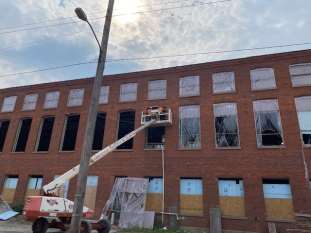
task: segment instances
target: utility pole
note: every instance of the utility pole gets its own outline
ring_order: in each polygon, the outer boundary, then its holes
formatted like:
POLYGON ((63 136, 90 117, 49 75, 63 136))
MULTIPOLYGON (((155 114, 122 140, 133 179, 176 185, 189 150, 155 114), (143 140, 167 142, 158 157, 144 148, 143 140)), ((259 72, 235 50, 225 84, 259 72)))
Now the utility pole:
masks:
POLYGON ((80 169, 78 177, 72 217, 69 233, 80 233, 80 224, 82 216, 84 200, 86 188, 87 176, 89 168, 89 161, 91 156, 92 150, 92 145, 94 133, 95 125, 97 117, 97 109, 104 70, 105 66, 110 28, 111 25, 114 0, 109 0, 106 14, 105 21, 99 55, 97 68, 96 72, 96 76, 93 82, 91 97, 88 114, 87 116, 86 127, 82 149, 80 163, 80 169))

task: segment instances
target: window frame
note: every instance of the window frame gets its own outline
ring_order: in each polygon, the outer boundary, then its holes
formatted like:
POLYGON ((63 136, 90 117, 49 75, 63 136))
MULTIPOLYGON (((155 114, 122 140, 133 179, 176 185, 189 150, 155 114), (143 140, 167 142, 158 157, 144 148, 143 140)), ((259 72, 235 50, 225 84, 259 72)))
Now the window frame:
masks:
MULTIPOLYGON (((250 75, 251 87, 251 91, 261 91, 272 90, 277 89, 277 82, 275 73, 275 69, 271 67, 263 67, 261 68, 255 68, 250 70, 250 75), (252 73, 264 71, 265 70, 271 70, 273 74, 273 86, 271 87, 263 87, 265 88, 260 87, 256 87, 254 77, 253 79, 252 73)), ((271 81, 270 79, 269 81, 271 81)))
POLYGON ((127 83, 122 83, 120 84, 119 95, 119 102, 122 103, 134 102, 137 101, 138 95, 138 83, 136 82, 129 82, 127 83), (123 93, 123 89, 122 88, 126 86, 130 86, 131 85, 135 86, 135 98, 133 99, 127 99, 126 95, 131 94, 133 93, 131 92, 129 92, 123 93))
POLYGON ((68 92, 67 107, 78 107, 83 106, 84 102, 85 92, 85 88, 72 88, 74 89, 70 89, 69 94, 68 92), (75 97, 75 98, 72 96, 76 90, 76 92, 80 92, 82 93, 81 95, 83 96, 75 97), (74 100, 79 99, 79 103, 72 104, 71 101, 76 101, 74 100))
MULTIPOLYGON (((289 74, 292 87, 310 87, 311 85, 311 77, 310 78, 310 83, 308 84, 298 85, 294 84, 292 77, 293 79, 293 77, 291 73, 291 67, 300 66, 310 65, 311 68, 311 62, 303 62, 305 63, 300 63, 290 64, 289 67, 289 74)), ((311 73, 309 74, 308 73, 305 75, 309 75, 311 76, 311 73)), ((295 75, 298 76, 304 76, 302 75, 295 75)))
POLYGON ((22 111, 34 111, 36 109, 39 97, 39 94, 37 93, 31 93, 26 95, 25 94, 22 108, 22 111), (26 102, 27 100, 27 98, 32 98, 33 96, 34 100, 33 102, 26 102))
POLYGON ((109 85, 102 85, 100 89, 100 94, 98 102, 99 105, 107 104, 109 103, 110 87, 109 85), (106 90, 107 92, 108 93, 104 93, 107 95, 103 95, 106 97, 105 101, 102 101, 102 95, 103 97, 102 93, 103 91, 101 90, 106 90))
POLYGON ((37 134, 36 142, 34 150, 35 153, 48 153, 50 151, 50 147, 52 140, 53 136, 53 132, 55 124, 56 117, 51 115, 47 115, 49 116, 45 116, 41 117, 40 124, 37 134), (38 149, 41 137, 43 125, 46 118, 54 118, 52 130, 51 135, 51 137, 48 150, 46 151, 38 151, 38 149))
MULTIPOLYGON (((311 147, 311 143, 309 144, 305 144, 303 138, 303 134, 300 126, 299 113, 300 112, 305 112, 305 111, 298 111, 297 102, 298 99, 305 98, 310 98, 310 103, 311 101, 311 95, 307 96, 303 96, 295 97, 295 105, 297 117, 298 124, 300 136, 300 139, 303 146, 309 148, 307 147, 311 147)), ((306 111, 309 112, 310 112, 311 115, 311 109, 310 111, 306 111)), ((310 129, 310 133, 311 135, 311 131, 310 129)))
POLYGON ((10 129, 11 121, 10 119, 4 118, 5 119, 0 119, 0 130, 2 127, 2 123, 4 122, 8 122, 8 127, 5 134, 3 142, 3 144, 2 149, 0 146, 0 154, 3 153, 3 149, 5 148, 5 142, 6 142, 9 130, 10 129))
POLYGON ((76 151, 76 145, 78 137, 80 126, 81 119, 81 115, 78 113, 73 113, 65 115, 65 120, 63 126, 62 134, 59 150, 59 152, 66 153, 70 153, 76 151), (68 117, 70 117, 71 116, 79 116, 79 120, 77 132, 76 139, 75 143, 74 150, 63 150, 63 146, 64 140, 65 135, 68 121, 68 117))
POLYGON ((235 80, 236 82, 235 77, 236 79, 235 72, 233 71, 227 71, 225 72, 217 72, 212 74, 212 93, 216 95, 217 94, 234 93, 236 92, 236 87, 235 80), (218 83, 216 82, 215 82, 217 78, 216 76, 223 74, 232 74, 233 80, 233 90, 228 90, 216 91, 215 88, 215 83, 218 83))
POLYGON ((7 113, 14 112, 16 107, 16 104, 18 96, 16 95, 12 95, 14 96, 5 96, 2 101, 1 112, 3 113, 7 113), (8 110, 4 110, 4 106, 6 106, 9 104, 5 105, 5 101, 8 99, 11 99, 9 98, 14 99, 14 104, 8 106, 14 106, 12 107, 8 110))
MULTIPOLYGON (((128 134, 128 133, 123 136, 119 138, 118 139, 120 124, 120 114, 126 112, 134 112, 134 130, 136 127, 136 120, 137 114, 135 109, 128 109, 124 110, 118 111, 118 117, 116 131, 116 136, 115 134, 116 141, 120 139, 126 135, 128 134)), ((133 143, 132 148, 128 149, 129 148, 118 148, 117 146, 116 151, 133 151, 134 149, 134 144, 135 146, 134 141, 135 143, 134 138, 131 139, 127 141, 127 142, 131 140, 133 140, 133 143)), ((119 147, 123 145, 122 143, 119 147)))
POLYGON ((179 96, 180 98, 193 97, 200 96, 201 94, 201 86, 200 75, 191 75, 187 76, 181 77, 179 79, 179 96), (183 88, 184 88, 186 87, 182 86, 182 81, 187 79, 192 79, 196 80, 197 78, 198 82, 198 92, 196 93, 192 92, 194 93, 188 94, 183 94, 183 88))
POLYGON ((31 117, 25 117, 20 119, 19 120, 18 127, 15 134, 14 142, 12 150, 12 153, 25 153, 27 149, 27 143, 29 139, 30 134, 33 122, 33 118, 31 117), (16 151, 17 142, 18 142, 20 135, 20 133, 22 126, 24 120, 28 120, 30 119, 31 121, 30 126, 27 138, 25 147, 24 151, 16 151))
POLYGON ((150 100, 160 100, 167 99, 167 80, 165 79, 157 79, 153 80, 149 80, 148 83, 148 91, 147 96, 148 94, 147 99, 150 100), (160 89, 150 89, 151 85, 151 83, 155 83, 157 82, 163 82, 164 84, 165 89, 164 92, 165 92, 163 96, 157 97, 150 97, 150 90, 151 92, 153 91, 157 91, 160 89))
POLYGON ((58 91, 50 91, 46 93, 45 92, 45 96, 43 106, 44 109, 54 109, 58 108, 60 97, 61 94, 60 91, 56 90, 58 91), (57 94, 57 98, 49 100, 48 97, 49 93, 50 95, 55 93, 57 94), (52 102, 53 104, 53 101, 56 101, 55 107, 54 105, 51 107, 46 105, 49 105, 46 103, 52 102))

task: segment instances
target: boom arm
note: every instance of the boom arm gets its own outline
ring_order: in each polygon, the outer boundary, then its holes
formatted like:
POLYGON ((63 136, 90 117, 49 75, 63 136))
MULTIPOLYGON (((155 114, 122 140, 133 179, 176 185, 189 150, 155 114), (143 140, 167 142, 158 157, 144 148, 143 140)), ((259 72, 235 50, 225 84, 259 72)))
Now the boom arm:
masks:
MULTIPOLYGON (((102 150, 98 152, 91 157, 89 162, 89 166, 93 165, 95 163, 117 148, 117 147, 134 137, 139 132, 155 123, 157 121, 154 119, 143 125, 126 135, 117 141, 106 147, 102 150)), ((43 190, 45 194, 55 194, 60 187, 68 180, 69 180, 78 174, 79 172, 80 165, 76 165, 76 166, 55 179, 47 185, 43 186, 43 190)))

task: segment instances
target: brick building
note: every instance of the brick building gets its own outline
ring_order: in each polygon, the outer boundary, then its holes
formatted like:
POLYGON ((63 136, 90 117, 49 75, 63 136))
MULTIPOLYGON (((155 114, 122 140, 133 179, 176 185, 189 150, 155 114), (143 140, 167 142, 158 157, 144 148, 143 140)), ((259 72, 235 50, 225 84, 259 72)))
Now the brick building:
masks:
MULTIPOLYGON (((175 209, 183 217, 179 224, 186 226, 209 227, 209 208, 220 206, 223 215, 222 222, 224 229, 258 232, 266 231, 268 221, 274 221, 281 230, 294 225, 294 213, 311 213, 311 198, 308 167, 311 167, 311 50, 260 56, 117 75, 105 76, 100 98, 93 148, 99 150, 140 125, 140 114, 145 106, 166 106, 171 108, 173 116, 172 126, 147 129, 93 166, 90 171, 86 196, 86 205, 95 209, 98 216, 109 195, 116 176, 150 177, 147 208, 160 212, 163 190, 161 144, 164 137, 165 177, 165 211, 175 209)), ((4 89, 0 90, 0 192, 7 201, 16 205, 23 202, 27 195, 38 193, 41 187, 79 162, 89 102, 92 78, 4 89)), ((63 194, 73 200, 76 179, 67 183, 63 194)))

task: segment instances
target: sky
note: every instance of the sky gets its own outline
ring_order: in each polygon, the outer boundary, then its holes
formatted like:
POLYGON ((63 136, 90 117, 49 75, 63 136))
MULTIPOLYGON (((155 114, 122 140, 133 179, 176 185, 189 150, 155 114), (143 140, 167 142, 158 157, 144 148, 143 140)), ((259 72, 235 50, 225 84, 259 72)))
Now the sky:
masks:
MULTIPOLYGON (((105 74, 115 74, 221 60, 311 48, 311 19, 310 14, 311 0, 154 0, 115 0, 114 10, 109 41, 107 60, 105 74), (304 44, 266 49, 249 50, 243 51, 243 49, 268 47, 294 44, 304 44)), ((4 88, 32 84, 91 77, 95 75, 98 52, 98 47, 87 24, 77 19, 74 14, 74 9, 79 6, 84 9, 100 41, 104 22, 108 0, 0 0, 1 17, 0 26, 0 89, 4 88), (71 65, 80 63, 88 63, 79 65, 71 65), (39 72, 31 71, 46 70, 39 72)))

